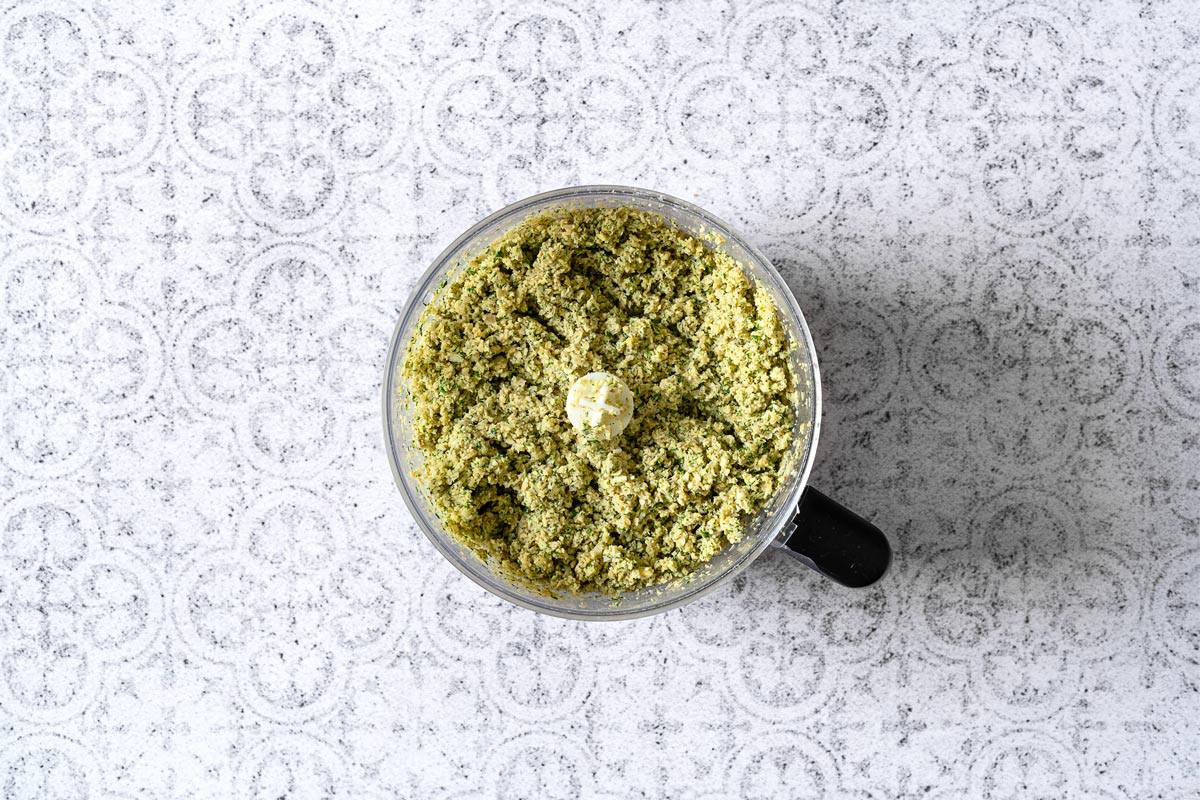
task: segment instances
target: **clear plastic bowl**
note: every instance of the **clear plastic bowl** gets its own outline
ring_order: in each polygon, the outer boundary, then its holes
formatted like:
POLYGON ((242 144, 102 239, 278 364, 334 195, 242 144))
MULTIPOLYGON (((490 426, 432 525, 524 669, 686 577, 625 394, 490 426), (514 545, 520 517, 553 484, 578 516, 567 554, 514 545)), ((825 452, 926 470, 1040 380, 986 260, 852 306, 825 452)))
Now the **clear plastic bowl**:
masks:
POLYGON ((388 457, 397 486, 415 521, 439 552, 466 576, 495 595, 523 607, 559 617, 584 620, 621 620, 659 613, 695 600, 740 573, 780 535, 792 520, 809 475, 819 433, 821 405, 819 373, 811 334, 798 304, 783 279, 766 257, 724 222, 693 204, 659 192, 630 187, 597 185, 566 188, 535 195, 512 204, 473 225, 439 255, 420 280, 402 312, 389 347, 383 386, 383 411, 388 457), (800 390, 793 439, 787 459, 795 466, 768 506, 749 522, 746 535, 687 578, 614 597, 597 593, 547 595, 504 579, 443 529, 431 504, 413 473, 422 456, 413 443, 411 423, 406 411, 407 389, 401 378, 402 361, 420 314, 437 287, 483 248, 525 218, 546 209, 564 207, 599 207, 630 206, 659 214, 701 238, 713 240, 774 296, 793 342, 792 359, 800 390))

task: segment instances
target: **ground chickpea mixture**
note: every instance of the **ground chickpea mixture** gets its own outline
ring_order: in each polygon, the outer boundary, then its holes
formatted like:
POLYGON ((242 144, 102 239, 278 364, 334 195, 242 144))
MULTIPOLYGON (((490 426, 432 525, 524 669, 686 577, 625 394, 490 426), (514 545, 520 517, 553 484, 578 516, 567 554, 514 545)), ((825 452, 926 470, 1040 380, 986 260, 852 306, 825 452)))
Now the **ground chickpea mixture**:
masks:
POLYGON ((503 235, 439 290, 424 311, 404 360, 403 376, 410 390, 415 440, 425 459, 417 475, 449 533, 509 574, 550 591, 596 591, 613 594, 686 576, 742 536, 747 519, 769 502, 784 476, 795 416, 796 380, 787 357, 791 344, 771 294, 751 280, 733 260, 655 214, 623 207, 555 210, 532 216, 503 235), (614 376, 633 393, 634 412, 623 432, 610 438, 595 429, 576 430, 566 416, 565 398, 576 379, 598 371, 614 376))

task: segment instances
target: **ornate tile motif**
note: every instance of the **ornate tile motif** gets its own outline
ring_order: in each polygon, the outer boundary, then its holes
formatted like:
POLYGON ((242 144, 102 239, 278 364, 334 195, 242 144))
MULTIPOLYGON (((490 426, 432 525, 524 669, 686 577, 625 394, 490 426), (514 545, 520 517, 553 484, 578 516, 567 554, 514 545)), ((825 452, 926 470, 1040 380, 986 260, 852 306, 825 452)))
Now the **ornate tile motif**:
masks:
POLYGON ((1186 798, 1200 794, 1200 312, 1200 67, 1194 52, 1200 12, 1189 2, 1044 3, 719 0, 457 3, 17 0, 0 9, 0 798, 767 798, 1186 798), (497 601, 458 574, 423 540, 392 487, 377 420, 380 371, 392 322, 426 263, 468 224, 512 199, 577 181, 644 184, 697 201, 746 230, 782 270, 811 319, 828 400, 814 483, 877 519, 897 544, 894 572, 870 591, 845 592, 771 554, 715 594, 660 618, 595 627, 540 618, 497 601))
POLYGON ((482 51, 463 61, 444 65, 424 90, 421 121, 423 141, 444 168, 481 176, 492 203, 508 202, 539 191, 541 187, 596 182, 599 176, 627 172, 639 164, 661 134, 655 89, 629 64, 612 61, 583 18, 565 5, 533 2, 496 17, 488 28, 482 51))
POLYGON ((848 54, 828 15, 796 4, 768 3, 740 15, 726 36, 726 51, 720 59, 704 61, 684 70, 667 101, 666 112, 672 146, 714 172, 726 196, 739 198, 743 215, 783 212, 790 230, 775 227, 775 234, 800 230, 829 214, 839 198, 840 178, 865 171, 886 157, 894 141, 901 113, 898 100, 886 74, 848 54))
POLYGON ((148 160, 164 130, 163 91, 143 64, 109 54, 93 10, 64 3, 42 2, 15 6, 4 16, 3 79, 5 89, 4 158, 0 171, 5 189, 0 195, 0 208, 6 221, 21 229, 49 234, 83 218, 111 185, 109 177, 126 173, 148 160))
POLYGON ((353 175, 378 169, 389 161, 408 130, 408 108, 388 69, 350 44, 337 15, 301 4, 283 3, 263 8, 240 22, 232 55, 199 66, 181 81, 176 93, 173 113, 176 142, 202 169, 230 176, 243 212, 252 219, 276 231, 298 232, 318 227, 341 212, 353 175))
POLYGON ((1098 58, 1106 55, 1080 31, 1075 21, 1045 3, 1016 3, 985 16, 971 29, 965 59, 932 70, 917 91, 913 130, 931 149, 931 155, 970 180, 972 199, 981 217, 1003 230, 1029 234, 1053 229, 1096 198, 1087 191, 1095 179, 1120 173, 1141 134, 1139 99, 1127 70, 1098 58))

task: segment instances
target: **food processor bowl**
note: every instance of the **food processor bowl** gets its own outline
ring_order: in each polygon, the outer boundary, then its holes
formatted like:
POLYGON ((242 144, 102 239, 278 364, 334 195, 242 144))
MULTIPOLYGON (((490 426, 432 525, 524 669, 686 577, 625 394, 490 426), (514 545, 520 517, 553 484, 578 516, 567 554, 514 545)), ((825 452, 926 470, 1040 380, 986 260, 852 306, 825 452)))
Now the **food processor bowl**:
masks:
MULTIPOLYGON (((821 387, 814 345, 804 316, 781 275, 764 255, 726 223, 693 204, 659 192, 630 187, 597 185, 558 189, 520 200, 475 223, 444 250, 419 280, 398 321, 388 350, 383 387, 383 413, 388 457, 397 486, 416 523, 438 551, 471 580, 496 595, 525 608, 560 617, 583 620, 621 620, 663 612, 699 598, 737 575, 773 543, 790 545, 805 525, 797 522, 797 508, 807 502, 824 541, 817 549, 833 547, 834 554, 793 552, 799 559, 844 583, 864 585, 864 576, 842 581, 836 573, 846 555, 842 540, 848 531, 852 541, 866 524, 877 534, 889 559, 886 541, 876 529, 813 490, 805 491, 818 440, 821 414, 821 387), (791 445, 785 457, 790 468, 770 503, 748 522, 745 535, 686 578, 613 596, 600 593, 547 593, 539 588, 510 581, 444 530, 415 473, 422 459, 413 439, 408 389, 401 376, 404 356, 421 313, 437 289, 494 240, 532 214, 560 207, 607 207, 628 206, 661 215, 681 228, 728 254, 775 297, 784 326, 792 340, 791 357, 798 386, 796 411, 791 445)), ((880 559, 877 543, 867 548, 876 563, 880 559)))

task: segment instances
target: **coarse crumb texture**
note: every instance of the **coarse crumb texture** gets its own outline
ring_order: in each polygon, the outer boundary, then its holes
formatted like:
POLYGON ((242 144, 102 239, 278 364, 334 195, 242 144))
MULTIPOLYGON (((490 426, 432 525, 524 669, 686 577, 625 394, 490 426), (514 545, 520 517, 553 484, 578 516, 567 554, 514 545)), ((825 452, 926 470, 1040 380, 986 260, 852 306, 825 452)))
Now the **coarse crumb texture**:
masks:
POLYGON ((769 502, 783 478, 793 432, 796 382, 788 357, 790 343, 773 298, 731 259, 656 214, 620 207, 553 210, 528 218, 495 241, 436 293, 422 314, 405 357, 402 373, 410 391, 415 441, 424 461, 417 475, 449 534, 504 570, 546 590, 622 592, 684 577, 742 536, 748 518, 769 502), (612 441, 576 432, 567 419, 563 402, 574 379, 599 370, 618 376, 634 393, 634 417, 624 432, 612 441))

